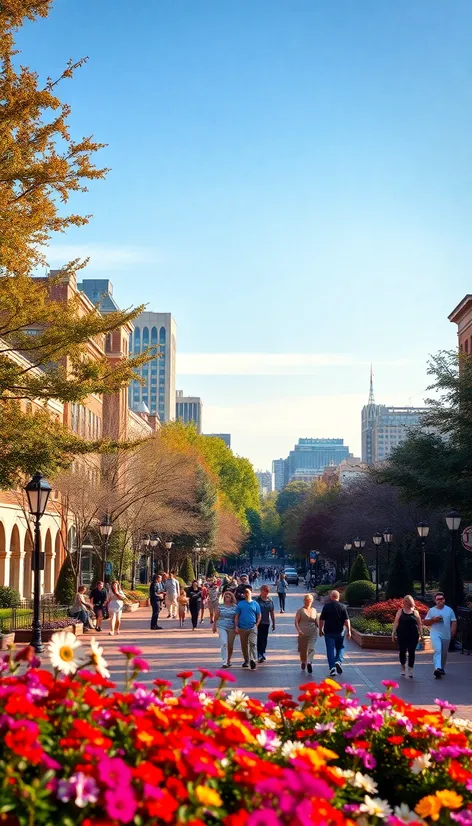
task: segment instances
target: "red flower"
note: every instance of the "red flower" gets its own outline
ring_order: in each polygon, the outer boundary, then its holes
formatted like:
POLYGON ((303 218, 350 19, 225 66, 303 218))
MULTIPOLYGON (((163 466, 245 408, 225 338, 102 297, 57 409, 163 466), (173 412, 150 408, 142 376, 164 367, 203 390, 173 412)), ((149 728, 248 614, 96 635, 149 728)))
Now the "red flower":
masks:
POLYGON ((387 736, 387 741, 392 744, 395 745, 399 745, 404 742, 404 737, 399 735, 393 735, 388 737, 387 736))
POLYGON ((283 700, 292 700, 292 695, 283 690, 275 690, 268 695, 268 699, 273 702, 278 703, 283 700))
POLYGON ((223 826, 246 826, 249 816, 247 811, 241 809, 236 813, 227 815, 223 820, 223 826))
POLYGON ((198 670, 203 678, 213 678, 215 675, 209 670, 205 668, 199 668, 198 670))
POLYGON ((185 680, 189 679, 193 676, 193 672, 191 671, 183 671, 176 674, 177 678, 185 680))
POLYGON ((421 750, 416 749, 412 748, 406 748, 402 749, 402 754, 408 759, 413 759, 422 755, 422 754, 421 750))
POLYGON ((32 645, 28 645, 15 653, 14 658, 14 662, 18 662, 22 661, 29 662, 35 657, 35 650, 32 645))

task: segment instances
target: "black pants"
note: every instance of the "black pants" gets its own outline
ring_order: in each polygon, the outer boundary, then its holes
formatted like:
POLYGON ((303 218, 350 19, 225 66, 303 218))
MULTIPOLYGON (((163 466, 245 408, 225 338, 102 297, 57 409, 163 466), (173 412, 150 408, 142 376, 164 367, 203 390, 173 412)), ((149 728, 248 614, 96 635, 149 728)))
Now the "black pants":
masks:
POLYGON ((281 611, 285 611, 285 604, 286 594, 281 592, 278 592, 279 603, 281 611))
POLYGON ((202 606, 202 602, 195 602, 191 601, 189 607, 192 623, 193 628, 196 628, 198 624, 199 613, 200 613, 202 606))
POLYGON ((257 638, 257 649, 259 657, 265 654, 267 646, 268 637, 269 629, 269 624, 264 624, 260 623, 258 627, 257 638))
POLYGON ((150 626, 151 630, 156 630, 157 625, 158 625, 160 609, 160 602, 156 603, 152 603, 152 611, 151 622, 150 626))
POLYGON ((416 636, 400 637, 398 638, 399 652, 399 659, 402 666, 405 666, 406 662, 406 655, 408 651, 408 667, 413 668, 415 661, 416 648, 418 644, 419 636, 415 635, 416 636))

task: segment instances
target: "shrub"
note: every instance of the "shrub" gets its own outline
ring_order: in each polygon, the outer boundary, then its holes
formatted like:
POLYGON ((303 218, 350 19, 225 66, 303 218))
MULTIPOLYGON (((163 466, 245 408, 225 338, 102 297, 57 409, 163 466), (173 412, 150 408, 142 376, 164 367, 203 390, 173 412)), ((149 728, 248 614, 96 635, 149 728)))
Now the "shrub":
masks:
POLYGON ((357 557, 352 566, 349 578, 349 583, 360 581, 370 581, 370 575, 363 555, 360 552, 357 557))
POLYGON ((333 588, 339 590, 344 589, 349 583, 346 581, 338 581, 334 583, 333 588))
POLYGON ((14 607, 19 604, 20 600, 20 594, 15 590, 11 588, 4 586, 0 586, 0 608, 14 607))
POLYGON ((362 633, 375 634, 385 636, 391 636, 392 633, 393 623, 384 623, 374 619, 368 619, 362 615, 351 619, 351 624, 353 628, 362 633))
POLYGON ((76 584, 75 577, 73 573, 69 558, 67 557, 60 570, 55 589, 55 598, 58 603, 64 605, 71 605, 74 600, 76 592, 76 584))
POLYGON ((320 586, 316 586, 316 591, 319 596, 325 596, 330 593, 333 589, 333 585, 318 585, 320 586))
POLYGON ((184 559, 180 568, 180 576, 185 584, 190 584, 195 578, 195 574, 192 562, 190 556, 187 555, 184 559))
MULTIPOLYGON (((362 613, 364 618, 377 620, 384 623, 393 623, 396 613, 402 606, 402 599, 393 599, 367 606, 363 608, 362 613)), ((415 606, 419 613, 421 618, 424 618, 428 610, 428 606, 418 601, 415 601, 415 606)))
POLYGON ((414 589, 413 581, 402 549, 398 548, 394 555, 390 568, 388 576, 388 581, 386 593, 387 599, 403 597, 407 594, 412 594, 414 589))
POLYGON ((375 597, 375 585, 369 580, 360 580, 350 583, 346 589, 345 594, 345 600, 351 607, 358 607, 363 605, 367 602, 375 597))
POLYGON ((213 559, 210 558, 208 564, 206 573, 207 577, 211 577, 215 576, 216 572, 216 570, 213 559))
POLYGON ((138 591, 134 591, 122 588, 123 592, 129 601, 134 602, 140 601, 146 598, 142 593, 138 591))

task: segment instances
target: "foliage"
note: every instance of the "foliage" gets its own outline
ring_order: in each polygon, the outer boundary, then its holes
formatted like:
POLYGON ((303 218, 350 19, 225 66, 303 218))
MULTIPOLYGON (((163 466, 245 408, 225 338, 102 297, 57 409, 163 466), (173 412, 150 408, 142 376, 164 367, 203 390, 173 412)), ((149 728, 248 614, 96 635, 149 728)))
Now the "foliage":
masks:
POLYGON ((209 559, 206 572, 206 576, 209 578, 215 576, 216 572, 216 569, 212 558, 209 559))
POLYGON ((405 557, 403 550, 400 545, 396 550, 392 561, 390 570, 388 574, 388 580, 386 593, 388 600, 397 597, 402 597, 408 594, 412 594, 414 589, 413 582, 405 557))
POLYGON ((279 494, 276 501, 276 508, 280 516, 282 516, 289 510, 295 507, 301 503, 306 495, 310 491, 310 487, 306 482, 296 481, 288 484, 279 494))
POLYGON ((361 633, 369 634, 373 634, 381 636, 392 636, 393 622, 383 622, 377 619, 369 619, 364 616, 358 616, 351 619, 351 626, 353 628, 361 633))
POLYGON ((188 554, 184 559, 180 568, 180 576, 187 585, 191 583, 195 578, 195 573, 191 558, 188 554))
POLYGON ((365 559, 362 553, 359 553, 356 558, 351 568, 349 579, 349 582, 352 583, 360 580, 364 581, 366 580, 370 581, 370 574, 366 564, 365 559))
POLYGON ((62 566, 59 573, 55 588, 55 597, 57 602, 61 605, 70 605, 73 603, 77 590, 77 581, 69 557, 67 557, 62 566))
POLYGON ((144 598, 141 592, 135 590, 125 589, 122 583, 123 594, 124 593, 127 599, 131 602, 137 602, 141 601, 147 597, 147 594, 144 598))
POLYGON ((440 582, 440 590, 444 592, 446 599, 446 603, 455 609, 458 606, 464 604, 465 596, 464 584, 461 571, 461 560, 456 551, 455 578, 455 588, 454 585, 454 570, 453 559, 451 549, 447 554, 443 572, 440 582))
POLYGON ((283 689, 271 692, 266 703, 238 691, 224 692, 225 685, 232 677, 225 672, 181 672, 182 690, 174 693, 169 682, 158 679, 150 690, 143 686, 141 676, 149 667, 135 646, 121 648, 126 661, 124 692, 114 689, 101 648, 93 641, 87 651, 73 636, 63 632, 54 636, 49 647, 54 672, 32 668, 20 676, 18 660, 31 659, 30 649, 5 657, 7 676, 1 676, 0 714, 10 722, 2 743, 0 770, 2 804, 10 825, 33 823, 37 826, 103 823, 178 824, 220 826, 352 826, 362 822, 363 826, 400 826, 413 822, 427 826, 448 824, 452 811, 460 824, 467 824, 472 795, 469 751, 472 744, 471 723, 454 717, 454 707, 438 699, 437 710, 422 709, 398 700, 391 692, 398 684, 386 680, 384 692, 371 694, 368 702, 354 699, 352 686, 341 687, 333 680, 302 685, 298 702, 283 689), (217 679, 216 690, 210 690, 206 681, 217 679), (58 670, 68 674, 60 680, 58 670))
POLYGON ((375 598, 375 585, 369 580, 356 580, 348 585, 344 594, 344 598, 348 605, 354 607, 358 607, 375 598))
POLYGON ((248 556, 251 564, 255 556, 261 554, 262 542, 262 527, 261 516, 258 510, 252 509, 248 509, 246 512, 246 520, 249 528, 247 536, 242 549, 248 556))
POLYGON ((276 507, 277 493, 274 492, 261 500, 261 523, 262 539, 266 546, 272 548, 275 544, 279 544, 281 540, 281 519, 276 507))
MULTIPOLYGON (((389 600, 364 607, 361 615, 368 619, 374 619, 384 623, 393 623, 397 612, 403 606, 402 599, 389 599, 389 600)), ((415 606, 422 619, 425 617, 429 607, 420 601, 415 600, 415 606)))
POLYGON ((0 586, 0 608, 5 608, 14 607, 19 604, 20 600, 20 594, 15 589, 8 587, 4 586, 0 586))

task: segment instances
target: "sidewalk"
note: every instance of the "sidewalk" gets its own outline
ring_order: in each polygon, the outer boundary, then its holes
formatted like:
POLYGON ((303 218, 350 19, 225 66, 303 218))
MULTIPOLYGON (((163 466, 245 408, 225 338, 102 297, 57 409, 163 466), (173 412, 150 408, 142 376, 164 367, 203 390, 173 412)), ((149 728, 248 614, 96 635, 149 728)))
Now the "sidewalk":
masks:
MULTIPOLYGON (((124 679, 124 659, 118 650, 121 645, 134 645, 141 649, 150 666, 150 672, 143 675, 142 683, 149 684, 156 678, 168 679, 178 686, 177 673, 182 670, 195 670, 202 667, 212 670, 220 667, 219 644, 217 635, 212 635, 207 611, 204 624, 193 632, 188 618, 183 629, 179 628, 176 620, 160 619, 163 631, 150 631, 150 609, 141 609, 135 613, 123 614, 122 633, 117 637, 110 637, 106 630, 95 636, 103 647, 113 679, 121 687, 124 679)), ((438 682, 433 677, 431 652, 418 652, 414 679, 399 678, 398 653, 362 650, 353 641, 347 641, 344 671, 338 681, 351 683, 362 698, 368 691, 383 691, 382 679, 397 680, 401 684, 395 693, 415 705, 433 705, 436 698, 446 699, 458 706, 458 715, 472 719, 472 657, 455 653, 449 655, 447 676, 438 682)), ((318 640, 312 677, 301 671, 296 644, 296 633, 293 625, 295 612, 302 602, 303 588, 293 588, 287 598, 287 614, 276 613, 276 633, 269 633, 268 660, 255 671, 241 669, 242 659, 238 640, 236 640, 231 672, 237 679, 233 687, 264 699, 271 690, 282 688, 297 696, 299 685, 309 680, 320 681, 328 675, 324 639, 318 640)), ((86 647, 89 634, 80 638, 86 647)))

